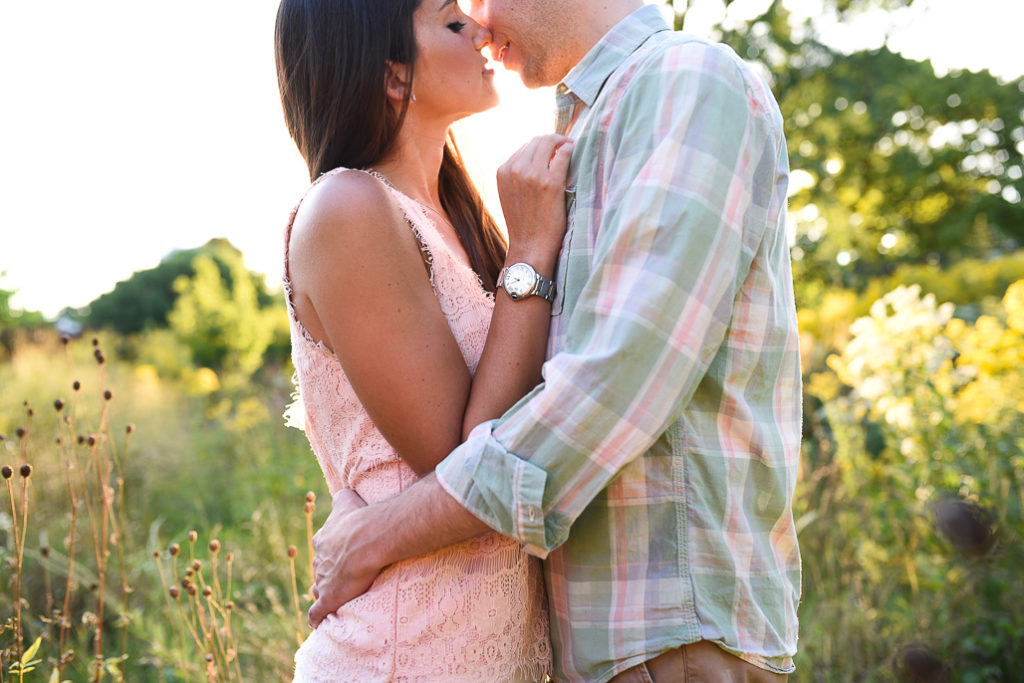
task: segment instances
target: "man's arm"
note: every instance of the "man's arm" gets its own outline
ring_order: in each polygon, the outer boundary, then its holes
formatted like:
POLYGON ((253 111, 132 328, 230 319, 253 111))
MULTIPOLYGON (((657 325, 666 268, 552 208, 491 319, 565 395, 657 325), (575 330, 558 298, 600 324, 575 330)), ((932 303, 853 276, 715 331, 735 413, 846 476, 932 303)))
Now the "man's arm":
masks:
POLYGON ((438 485, 435 475, 429 474, 397 497, 368 507, 353 491, 343 490, 334 496, 331 515, 314 537, 315 601, 309 611, 309 624, 315 628, 323 618, 343 604, 365 592, 372 584, 382 568, 407 558, 423 554, 468 539, 490 529, 459 504, 438 485))

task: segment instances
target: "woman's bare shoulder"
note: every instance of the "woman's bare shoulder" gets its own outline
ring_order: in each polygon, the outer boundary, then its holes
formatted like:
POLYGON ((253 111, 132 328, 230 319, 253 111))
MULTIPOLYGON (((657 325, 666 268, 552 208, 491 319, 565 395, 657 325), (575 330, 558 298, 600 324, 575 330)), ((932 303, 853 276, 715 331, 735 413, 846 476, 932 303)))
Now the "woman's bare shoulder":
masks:
POLYGON ((292 230, 293 243, 303 242, 309 239, 316 241, 324 239, 357 239, 371 227, 379 233, 381 227, 402 219, 401 209, 383 182, 365 172, 352 170, 336 173, 318 182, 307 194, 296 213, 292 230))

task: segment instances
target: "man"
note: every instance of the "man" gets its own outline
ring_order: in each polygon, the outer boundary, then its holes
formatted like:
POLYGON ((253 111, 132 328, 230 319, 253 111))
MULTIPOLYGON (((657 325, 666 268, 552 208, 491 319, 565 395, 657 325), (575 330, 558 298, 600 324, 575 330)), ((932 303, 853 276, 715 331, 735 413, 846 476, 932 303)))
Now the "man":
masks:
POLYGON ((493 32, 493 52, 529 86, 558 85, 559 131, 576 139, 567 194, 569 226, 557 272, 545 382, 499 420, 478 426, 464 443, 426 477, 394 500, 353 511, 343 492, 317 540, 319 599, 309 613, 313 623, 368 587, 382 566, 494 529, 521 541, 527 551, 545 559, 557 681, 784 680, 794 666, 801 567, 791 507, 798 457, 801 413, 799 355, 785 219, 788 162, 779 110, 767 86, 729 50, 670 30, 656 7, 634 0, 474 0, 473 16, 493 32))

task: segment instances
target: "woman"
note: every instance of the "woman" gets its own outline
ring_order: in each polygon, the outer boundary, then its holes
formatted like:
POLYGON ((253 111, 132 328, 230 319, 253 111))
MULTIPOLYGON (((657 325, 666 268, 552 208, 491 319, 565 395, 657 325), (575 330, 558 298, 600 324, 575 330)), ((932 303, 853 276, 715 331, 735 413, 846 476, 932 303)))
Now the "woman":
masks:
MULTIPOLYGON (((370 503, 393 496, 433 469, 477 423, 496 417, 540 382, 550 311, 549 300, 537 295, 515 300, 497 288, 501 265, 524 262, 551 279, 565 228, 563 188, 570 150, 565 138, 546 136, 528 143, 499 172, 499 192, 506 207, 508 249, 468 178, 449 135, 449 126, 460 118, 497 104, 492 74, 480 52, 491 40, 487 31, 463 14, 455 0, 282 0, 274 43, 285 119, 315 182, 292 216, 287 232, 285 281, 292 331, 292 344, 307 433, 332 493, 349 488, 370 503)), ((541 680, 548 671, 550 656, 545 602, 538 562, 523 553, 516 542, 492 533, 437 553, 388 567, 366 593, 323 620, 296 653, 296 681, 484 681, 541 680)))

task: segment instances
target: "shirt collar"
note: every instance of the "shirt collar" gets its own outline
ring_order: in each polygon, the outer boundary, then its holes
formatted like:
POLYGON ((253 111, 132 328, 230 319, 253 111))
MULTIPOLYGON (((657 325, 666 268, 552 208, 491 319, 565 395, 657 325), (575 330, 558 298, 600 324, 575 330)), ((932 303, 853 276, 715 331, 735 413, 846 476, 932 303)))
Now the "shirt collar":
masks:
POLYGON ((651 4, 636 10, 616 24, 570 71, 556 89, 556 96, 560 103, 563 98, 577 97, 588 107, 592 106, 607 79, 622 63, 631 54, 653 34, 660 31, 670 30, 658 6, 651 4))

